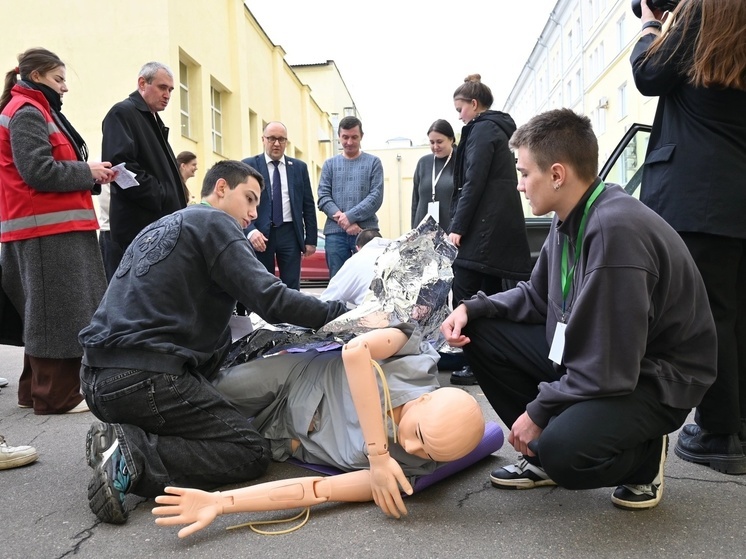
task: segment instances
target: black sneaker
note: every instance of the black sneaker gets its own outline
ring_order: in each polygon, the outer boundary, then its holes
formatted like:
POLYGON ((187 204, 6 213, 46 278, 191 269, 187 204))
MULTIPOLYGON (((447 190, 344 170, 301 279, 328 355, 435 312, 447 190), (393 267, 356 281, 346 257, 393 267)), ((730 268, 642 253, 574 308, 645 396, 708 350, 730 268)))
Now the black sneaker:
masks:
POLYGON ((131 485, 131 477, 124 456, 121 451, 118 439, 115 437, 108 448, 104 449, 100 454, 100 462, 96 463, 93 475, 88 486, 88 493, 89 505, 91 509, 101 521, 114 524, 122 524, 126 522, 128 514, 124 507, 124 498, 131 485))
POLYGON ((453 385, 457 385, 466 386, 479 384, 471 368, 468 365, 460 370, 452 372, 450 379, 450 383, 453 385))
POLYGON ((115 428, 112 424, 101 422, 96 422, 91 425, 87 434, 86 441, 86 457, 88 465, 93 468, 103 461, 103 453, 115 442, 117 437, 115 428))
POLYGON ((515 464, 506 466, 496 470, 491 473, 490 478, 492 485, 497 488, 506 489, 528 489, 543 486, 556 486, 555 482, 549 478, 545 471, 541 467, 531 464, 524 457, 515 464))
POLYGON ((732 475, 739 475, 746 474, 746 455, 741 441, 738 434, 727 434, 711 433, 694 424, 687 424, 681 429, 674 451, 677 456, 686 461, 707 466, 722 473, 732 475))
POLYGON ((613 505, 621 509, 628 510, 644 510, 652 508, 658 505, 662 497, 664 482, 664 467, 667 456, 668 446, 668 435, 664 435, 660 459, 658 472, 653 481, 649 484, 641 484, 635 485, 631 484, 618 486, 612 494, 611 499, 613 505))

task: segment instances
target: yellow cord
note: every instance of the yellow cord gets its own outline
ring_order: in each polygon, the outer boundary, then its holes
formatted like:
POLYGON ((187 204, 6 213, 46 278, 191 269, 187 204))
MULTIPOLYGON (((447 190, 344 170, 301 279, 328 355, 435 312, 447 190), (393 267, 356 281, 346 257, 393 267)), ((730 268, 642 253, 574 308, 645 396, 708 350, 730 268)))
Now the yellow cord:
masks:
POLYGON ((308 521, 310 517, 310 507, 307 507, 297 515, 292 518, 284 519, 261 521, 250 522, 238 525, 231 526, 226 529, 229 530, 245 527, 249 527, 253 532, 263 535, 281 535, 293 532, 303 527, 308 521), (256 526, 285 523, 292 522, 301 518, 305 513, 305 517, 301 523, 296 526, 282 530, 276 531, 266 531, 255 527, 256 526))
POLYGON ((393 442, 397 444, 397 428, 396 424, 393 420, 393 410, 390 392, 386 378, 384 373, 377 361, 371 359, 371 363, 378 374, 381 380, 384 397, 384 403, 383 418, 385 431, 388 435, 389 425, 389 420, 391 420, 391 426, 393 433, 393 442))

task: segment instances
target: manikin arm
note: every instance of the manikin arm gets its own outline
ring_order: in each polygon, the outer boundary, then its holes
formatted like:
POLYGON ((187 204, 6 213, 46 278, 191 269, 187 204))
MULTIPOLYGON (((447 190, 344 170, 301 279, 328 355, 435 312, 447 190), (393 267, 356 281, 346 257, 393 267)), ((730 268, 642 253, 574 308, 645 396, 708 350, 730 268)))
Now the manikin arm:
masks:
POLYGON ((371 364, 371 359, 384 359, 397 353, 407 342, 407 335, 397 328, 387 328, 369 332, 354 339, 343 347, 342 356, 353 402, 357 413, 367 448, 370 466, 371 487, 374 501, 386 514, 398 517, 406 512, 399 486, 409 495, 413 492, 412 488, 397 461, 389 455, 387 434, 385 430, 376 374, 371 364))
POLYGON ((179 530, 178 537, 183 538, 207 526, 219 515, 243 512, 256 512, 306 507, 330 501, 351 502, 364 502, 372 500, 370 473, 367 469, 328 477, 313 476, 269 482, 224 492, 207 492, 197 489, 173 487, 165 487, 166 495, 157 496, 155 500, 161 506, 155 507, 152 512, 157 515, 156 524, 163 526, 189 525, 179 530))

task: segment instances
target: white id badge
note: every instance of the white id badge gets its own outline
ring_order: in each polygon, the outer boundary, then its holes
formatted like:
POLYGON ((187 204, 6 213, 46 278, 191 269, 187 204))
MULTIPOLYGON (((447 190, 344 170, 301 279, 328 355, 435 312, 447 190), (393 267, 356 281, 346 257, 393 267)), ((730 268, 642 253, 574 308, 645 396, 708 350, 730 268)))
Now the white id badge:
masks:
POLYGON ((439 223, 439 201, 433 201, 428 203, 428 215, 432 216, 435 221, 439 223))
POLYGON ((551 347, 549 353, 549 359, 559 365, 561 365, 564 351, 565 341, 565 330, 567 325, 565 323, 557 322, 555 331, 551 347))

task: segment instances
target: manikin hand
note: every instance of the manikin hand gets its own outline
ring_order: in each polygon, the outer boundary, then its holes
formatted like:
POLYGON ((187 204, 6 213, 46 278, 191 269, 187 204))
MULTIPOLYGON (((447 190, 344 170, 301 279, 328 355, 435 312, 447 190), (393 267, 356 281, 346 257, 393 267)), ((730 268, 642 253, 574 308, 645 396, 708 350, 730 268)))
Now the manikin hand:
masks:
POLYGON ((176 487, 166 487, 165 492, 170 494, 156 497, 155 502, 164 506, 156 507, 151 511, 155 515, 162 515, 156 519, 156 524, 163 526, 173 526, 183 524, 190 524, 177 532, 180 538, 186 537, 210 524, 215 518, 223 512, 222 500, 219 492, 211 493, 196 489, 176 487))
POLYGON ((539 438, 543 430, 536 425, 525 411, 514 423, 509 434, 508 441, 517 451, 524 455, 531 456, 535 456, 535 454, 527 445, 532 441, 539 438))
POLYGON ((369 455, 371 487, 374 501, 386 515, 400 518, 402 514, 406 515, 407 511, 402 499, 399 485, 410 496, 414 491, 397 461, 387 453, 379 455, 369 455))
POLYGON ((440 329, 445 338, 446 342, 453 347, 462 347, 470 342, 471 339, 461 333, 462 329, 468 322, 468 316, 465 304, 459 304, 441 325, 440 329))

